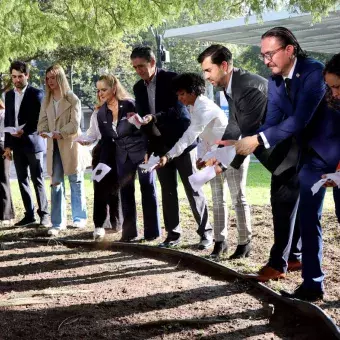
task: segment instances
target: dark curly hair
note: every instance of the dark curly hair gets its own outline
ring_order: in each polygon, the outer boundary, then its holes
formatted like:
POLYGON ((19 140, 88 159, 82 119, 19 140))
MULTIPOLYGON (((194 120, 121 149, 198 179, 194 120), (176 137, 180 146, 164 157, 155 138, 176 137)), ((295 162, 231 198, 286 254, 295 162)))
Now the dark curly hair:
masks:
POLYGON ((306 52, 302 49, 295 36, 288 28, 282 27, 274 27, 266 32, 262 35, 261 40, 265 38, 272 37, 274 37, 279 40, 283 47, 285 47, 288 45, 292 45, 294 48, 294 53, 296 57, 305 58, 308 56, 306 52))
MULTIPOLYGON (((323 72, 324 76, 328 73, 333 74, 340 78, 340 53, 338 53, 333 56, 326 64, 323 72)), ((329 106, 336 110, 340 110, 340 100, 333 97, 331 89, 327 86, 326 99, 327 101, 329 106)))
POLYGON ((187 92, 187 93, 194 94, 197 96, 201 95, 205 93, 205 82, 202 76, 196 73, 184 73, 176 76, 172 81, 172 87, 175 93, 176 92, 183 90, 187 92))

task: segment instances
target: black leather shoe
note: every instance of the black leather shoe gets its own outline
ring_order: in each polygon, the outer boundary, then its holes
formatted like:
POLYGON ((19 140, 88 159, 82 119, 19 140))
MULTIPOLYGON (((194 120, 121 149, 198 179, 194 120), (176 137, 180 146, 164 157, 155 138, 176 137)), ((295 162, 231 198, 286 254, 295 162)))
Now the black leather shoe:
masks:
POLYGON ((129 243, 132 242, 136 242, 138 241, 137 237, 123 237, 118 241, 121 242, 129 243))
POLYGON ((31 225, 36 223, 36 221, 34 217, 29 217, 25 216, 23 219, 13 225, 15 226, 22 227, 31 225))
POLYGON ((228 258, 231 260, 237 259, 244 258, 249 256, 251 251, 251 244, 250 240, 247 244, 243 245, 238 245, 234 253, 228 258))
POLYGON ((174 239, 169 238, 167 237, 163 242, 158 245, 159 247, 164 248, 169 248, 176 247, 180 242, 181 241, 180 238, 174 239))
POLYGON ((210 248, 213 244, 213 239, 211 238, 202 237, 200 243, 198 245, 198 249, 200 250, 204 250, 210 248))
POLYGON ((210 255, 210 257, 214 259, 218 259, 221 255, 222 254, 227 252, 227 245, 226 241, 217 241, 219 242, 215 242, 213 251, 212 252, 210 255))
POLYGON ((320 300, 322 300, 324 295, 324 292, 319 290, 309 289, 306 288, 301 285, 297 287, 297 289, 292 293, 290 293, 284 290, 280 291, 281 295, 288 298, 297 299, 312 302, 320 300))
POLYGON ((155 236, 153 237, 145 237, 144 240, 150 242, 155 240, 159 238, 159 236, 155 236))

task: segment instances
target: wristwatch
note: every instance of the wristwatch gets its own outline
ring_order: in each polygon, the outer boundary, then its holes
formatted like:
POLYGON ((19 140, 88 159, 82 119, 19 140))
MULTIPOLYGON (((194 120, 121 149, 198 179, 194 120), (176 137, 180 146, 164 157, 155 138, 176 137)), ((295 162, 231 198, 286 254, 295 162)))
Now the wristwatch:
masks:
POLYGON ((264 145, 264 142, 260 134, 257 134, 257 140, 259 144, 260 145, 264 145))
POLYGON ((224 173, 227 169, 227 167, 225 167, 220 161, 218 164, 218 165, 222 170, 224 173))

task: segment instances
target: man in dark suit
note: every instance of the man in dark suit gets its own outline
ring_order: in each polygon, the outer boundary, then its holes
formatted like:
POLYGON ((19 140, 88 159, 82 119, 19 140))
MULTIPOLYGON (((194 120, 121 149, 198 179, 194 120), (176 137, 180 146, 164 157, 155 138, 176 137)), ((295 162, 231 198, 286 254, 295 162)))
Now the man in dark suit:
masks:
POLYGON ((10 71, 15 90, 8 91, 5 98, 5 127, 18 127, 25 124, 21 130, 14 134, 6 133, 5 140, 5 149, 4 156, 10 159, 12 151, 20 190, 25 210, 25 217, 14 225, 19 226, 24 226, 32 224, 36 222, 34 215, 34 206, 29 181, 29 168, 34 187, 38 204, 38 208, 37 212, 40 218, 40 224, 47 227, 49 226, 48 204, 44 183, 43 172, 43 152, 45 149, 45 143, 42 137, 36 134, 40 110, 41 103, 43 96, 42 91, 33 87, 28 85, 29 71, 26 63, 18 61, 11 62, 10 71))
MULTIPOLYGON (((149 47, 136 47, 131 53, 131 62, 141 79, 134 86, 137 112, 144 118, 147 124, 143 128, 149 139, 148 156, 152 153, 161 156, 172 148, 190 124, 190 117, 186 107, 180 103, 172 89, 172 80, 177 74, 157 68, 154 54, 149 47)), ((196 152, 194 142, 183 154, 156 171, 161 185, 164 222, 168 237, 159 246, 166 247, 176 246, 180 241, 181 231, 179 219, 179 206, 177 188, 177 170, 180 175, 193 213, 198 226, 197 231, 201 238, 198 249, 205 249, 213 245, 212 228, 208 220, 208 211, 205 198, 202 191, 194 192, 187 178, 196 171, 196 152)))
MULTIPOLYGON (((258 75, 250 73, 244 70, 233 67, 232 54, 227 48, 221 45, 212 45, 200 54, 198 58, 206 77, 213 85, 222 87, 229 104, 229 122, 222 140, 238 140, 240 136, 245 137, 254 134, 264 122, 266 114, 267 100, 268 81, 258 75)), ((271 191, 271 195, 274 230, 281 229, 281 224, 294 226, 296 213, 295 206, 289 203, 292 199, 295 203, 298 198, 298 190, 289 190, 288 186, 284 196, 280 190, 278 190, 281 186, 288 185, 292 177, 296 176, 296 170, 290 173, 282 170, 278 171, 290 147, 290 143, 282 143, 273 148, 265 149, 263 146, 256 149, 255 154, 260 161, 272 174, 271 191), (281 206, 287 206, 290 205, 287 214, 282 214, 281 206)), ((293 241, 294 245, 291 252, 288 265, 290 270, 299 259, 299 250, 295 252, 299 238, 298 234, 293 241)), ((250 244, 241 245, 240 244, 237 248, 231 259, 243 257, 249 250, 250 244)), ((235 171, 241 167, 246 156, 237 154, 231 164, 235 171)), ((288 263, 279 263, 282 255, 274 255, 274 258, 278 257, 278 268, 285 272, 288 263)), ((266 276, 261 280, 267 280, 266 276)))
MULTIPOLYGON (((266 279, 284 277, 286 268, 286 262, 289 258, 289 252, 295 254, 298 261, 298 250, 291 249, 296 244, 292 244, 293 234, 297 238, 298 229, 293 227, 293 223, 288 224, 280 222, 284 217, 290 214, 293 222, 295 214, 291 214, 293 205, 295 208, 293 212, 298 209, 298 201, 296 193, 299 189, 297 170, 302 139, 301 133, 313 116, 325 92, 325 88, 322 75, 323 65, 319 62, 308 57, 300 46, 292 32, 283 27, 276 27, 263 34, 261 42, 261 57, 272 72, 268 87, 268 103, 267 114, 265 122, 256 135, 246 137, 236 143, 236 152, 242 155, 247 155, 255 151, 257 147, 263 145, 266 149, 283 142, 291 145, 282 163, 277 170, 286 176, 291 175, 290 180, 285 183, 277 183, 276 190, 283 196, 291 197, 284 206, 276 200, 272 201, 273 210, 276 205, 281 212, 280 219, 277 224, 278 228, 274 228, 274 244, 272 248, 268 264, 254 277, 262 281, 266 279)), ((296 269, 302 266, 299 262, 295 262, 296 269)))

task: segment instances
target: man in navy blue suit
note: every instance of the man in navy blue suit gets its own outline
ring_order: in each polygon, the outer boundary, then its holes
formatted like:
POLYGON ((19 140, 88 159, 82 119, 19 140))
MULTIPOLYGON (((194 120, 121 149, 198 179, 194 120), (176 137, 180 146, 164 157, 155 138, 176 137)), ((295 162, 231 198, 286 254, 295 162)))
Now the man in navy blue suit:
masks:
MULTIPOLYGON (((188 110, 178 100, 176 94, 172 88, 172 80, 176 75, 176 73, 156 68, 155 55, 149 47, 141 46, 134 49, 131 55, 131 62, 141 79, 134 86, 137 113, 148 123, 141 128, 148 137, 148 156, 153 152, 157 156, 162 156, 170 150, 183 134, 190 124, 190 118, 188 110)), ((179 218, 179 206, 177 188, 177 171, 180 176, 198 227, 197 231, 201 238, 198 249, 205 249, 211 247, 213 243, 212 229, 208 219, 208 211, 204 195, 201 190, 195 192, 191 187, 188 177, 196 171, 196 143, 194 143, 185 150, 181 156, 175 158, 164 167, 156 170, 161 185, 164 222, 167 233, 166 240, 159 245, 163 247, 174 247, 180 242, 181 230, 179 218)))
POLYGON ((12 151, 20 190, 25 210, 25 217, 14 225, 19 226, 26 226, 36 222, 34 215, 34 206, 29 181, 29 177, 31 176, 35 191, 38 204, 38 208, 37 212, 40 218, 40 224, 47 227, 49 226, 48 204, 44 183, 43 174, 43 152, 45 149, 45 143, 42 137, 36 134, 40 110, 41 103, 43 96, 42 91, 33 87, 28 85, 29 71, 27 63, 19 61, 11 62, 10 71, 14 88, 6 93, 5 102, 5 127, 19 127, 24 125, 22 129, 14 134, 6 133, 5 138, 5 148, 4 157, 11 159, 12 151))
MULTIPOLYGON (((311 123, 308 127, 303 135, 306 146, 303 151, 302 166, 299 176, 300 186, 300 202, 299 207, 302 244, 302 272, 303 282, 292 294, 282 291, 282 295, 309 301, 315 301, 323 298, 324 290, 323 284, 324 276, 321 265, 322 263, 322 234, 321 219, 322 209, 326 188, 322 187, 314 196, 310 188, 317 182, 327 173, 334 173, 340 160, 340 54, 337 54, 327 63, 324 72, 325 80, 328 87, 325 99, 321 103, 311 123)), ((326 182, 325 186, 336 186, 334 182, 326 182)), ((336 204, 339 204, 339 196, 335 195, 336 204)))
MULTIPOLYGON (((262 144, 267 149, 283 141, 291 145, 284 157, 283 163, 276 169, 276 174, 280 176, 282 180, 277 182, 275 187, 271 187, 272 193, 276 190, 276 197, 286 196, 286 204, 278 207, 283 216, 290 218, 291 223, 274 223, 274 244, 271 250, 269 261, 253 278, 262 281, 281 278, 285 276, 288 260, 294 265, 295 269, 301 269, 301 248, 299 240, 299 226, 295 223, 298 209, 299 195, 298 166, 301 148, 301 133, 310 121, 325 93, 325 87, 322 74, 323 64, 308 57, 302 49, 291 31, 283 27, 274 27, 261 36, 261 58, 272 72, 268 85, 268 102, 266 118, 257 135, 246 137, 235 143, 237 154, 247 155, 253 152, 262 144)), ((279 203, 272 194, 271 202, 272 206, 279 203)))

